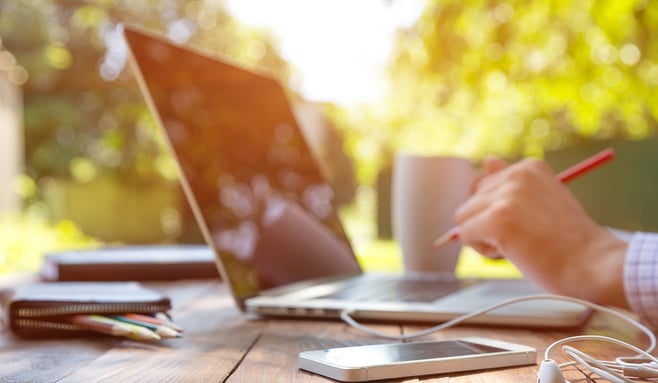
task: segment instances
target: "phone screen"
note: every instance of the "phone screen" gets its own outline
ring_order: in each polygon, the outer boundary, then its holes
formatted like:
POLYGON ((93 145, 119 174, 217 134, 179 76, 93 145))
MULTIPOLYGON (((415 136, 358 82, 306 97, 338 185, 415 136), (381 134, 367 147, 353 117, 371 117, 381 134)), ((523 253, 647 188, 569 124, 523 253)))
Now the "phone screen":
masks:
POLYGON ((354 347, 331 349, 326 349, 324 357, 327 362, 348 367, 354 367, 366 365, 379 365, 409 361, 461 356, 494 353, 508 351, 504 349, 487 345, 458 340, 449 340, 451 341, 431 342, 407 343, 391 345, 391 344, 374 345, 363 347, 354 347))

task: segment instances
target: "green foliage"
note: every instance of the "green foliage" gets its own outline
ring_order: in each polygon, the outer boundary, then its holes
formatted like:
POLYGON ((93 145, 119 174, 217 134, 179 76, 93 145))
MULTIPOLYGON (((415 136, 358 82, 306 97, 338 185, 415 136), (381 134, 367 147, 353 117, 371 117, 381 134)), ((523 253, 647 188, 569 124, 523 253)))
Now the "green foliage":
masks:
POLYGON ((102 174, 115 174, 121 181, 148 182, 154 178, 175 179, 175 169, 126 61, 126 51, 117 45, 117 26, 119 22, 139 25, 216 54, 225 54, 246 65, 264 68, 285 81, 289 75, 288 65, 277 55, 275 44, 265 32, 242 27, 229 18, 220 2, 177 0, 170 1, 148 0, 141 1, 119 0, 61 1, 57 0, 18 0, 0 2, 0 33, 2 43, 28 71, 29 79, 23 86, 24 96, 27 172, 35 180, 51 176, 72 178, 83 182, 102 174))
POLYGON ((325 111, 343 137, 345 151, 356 161, 356 175, 357 183, 364 185, 371 185, 375 182, 379 169, 388 166, 392 154, 387 150, 391 145, 390 131, 383 126, 387 123, 382 121, 381 114, 376 112, 373 108, 365 106, 349 109, 333 105, 326 105, 325 111))
POLYGON ((654 133, 658 114, 658 100, 651 95, 658 82, 658 3, 642 0, 579 1, 553 0, 528 1, 516 0, 431 0, 420 21, 412 28, 400 32, 391 69, 393 92, 385 113, 381 117, 391 148, 438 153, 462 154, 477 158, 492 153, 510 156, 541 155, 547 147, 560 147, 579 139, 617 137, 641 138, 654 133))
POLYGON ((37 272, 41 266, 44 254, 51 251, 85 248, 93 247, 97 245, 96 241, 82 234, 76 226, 71 221, 63 221, 53 225, 37 215, 26 215, 22 216, 12 215, 0 215, 0 275, 21 272, 37 272))
POLYGON ((465 156, 478 160, 490 153, 512 158, 523 156, 542 156, 545 150, 563 147, 591 139, 619 138, 640 139, 657 133, 658 99, 651 94, 658 84, 658 2, 639 0, 580 1, 554 0, 523 1, 519 0, 429 0, 424 13, 415 25, 399 32, 389 69, 390 95, 384 104, 353 109, 336 108, 330 112, 345 137, 348 150, 357 163, 358 181, 363 184, 373 185, 380 170, 390 166, 395 151, 465 156))

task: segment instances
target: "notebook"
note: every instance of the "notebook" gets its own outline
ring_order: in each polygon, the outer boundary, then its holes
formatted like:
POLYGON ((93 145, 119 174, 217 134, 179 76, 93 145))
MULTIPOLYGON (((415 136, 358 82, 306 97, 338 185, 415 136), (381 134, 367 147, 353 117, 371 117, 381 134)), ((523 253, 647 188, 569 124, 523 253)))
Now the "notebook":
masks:
MULTIPOLYGON (((462 280, 450 275, 364 272, 357 260, 337 213, 332 190, 325 180, 297 122, 287 91, 280 83, 268 75, 235 64, 232 60, 174 43, 167 38, 132 26, 124 26, 124 36, 130 51, 131 63, 145 98, 166 139, 180 170, 181 183, 205 240, 214 252, 221 277, 229 285, 238 307, 246 312, 266 316, 337 318, 344 309, 352 310, 356 319, 378 321, 442 322, 515 296, 542 292, 527 280, 462 280)), ((550 301, 523 301, 472 319, 470 323, 540 327, 567 327, 580 325, 588 312, 577 303, 550 301)))

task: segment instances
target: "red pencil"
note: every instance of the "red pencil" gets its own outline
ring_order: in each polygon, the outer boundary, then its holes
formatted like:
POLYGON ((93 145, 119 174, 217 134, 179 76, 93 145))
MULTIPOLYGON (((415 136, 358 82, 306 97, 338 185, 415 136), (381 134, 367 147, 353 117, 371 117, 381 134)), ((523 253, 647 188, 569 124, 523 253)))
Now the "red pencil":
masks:
POLYGON ((615 154, 613 148, 608 148, 580 162, 558 174, 558 179, 563 183, 567 183, 573 179, 613 159, 615 154))
MULTIPOLYGON (((611 160, 614 159, 615 154, 613 148, 608 148, 582 161, 563 171, 558 174, 558 178, 562 183, 566 183, 611 160)), ((432 248, 436 248, 441 246, 452 240, 456 240, 459 236, 459 227, 453 227, 435 240, 432 244, 432 248)))

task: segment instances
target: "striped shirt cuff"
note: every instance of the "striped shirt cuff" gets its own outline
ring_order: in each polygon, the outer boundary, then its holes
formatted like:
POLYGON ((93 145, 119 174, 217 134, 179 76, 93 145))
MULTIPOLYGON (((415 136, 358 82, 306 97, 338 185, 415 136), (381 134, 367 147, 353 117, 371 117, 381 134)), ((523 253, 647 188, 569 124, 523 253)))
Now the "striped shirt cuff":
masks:
POLYGON ((630 241, 625 263, 624 274, 624 280, 626 297, 631 309, 645 322, 655 327, 658 327, 658 234, 645 233, 639 232, 634 234, 630 241))

